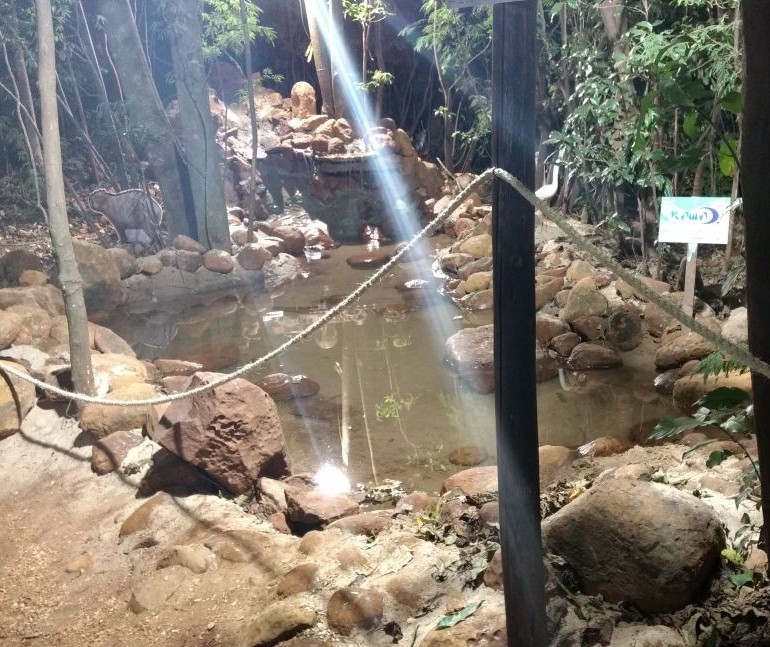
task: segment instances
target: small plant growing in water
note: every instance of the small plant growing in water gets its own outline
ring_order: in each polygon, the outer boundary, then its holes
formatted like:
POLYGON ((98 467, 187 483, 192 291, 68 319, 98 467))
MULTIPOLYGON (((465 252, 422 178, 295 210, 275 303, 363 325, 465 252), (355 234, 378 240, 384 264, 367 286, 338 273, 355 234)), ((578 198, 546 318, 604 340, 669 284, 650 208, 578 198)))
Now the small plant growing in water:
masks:
POLYGON ((404 399, 393 394, 384 395, 381 402, 375 405, 375 411, 376 419, 381 422, 387 420, 399 418, 401 411, 410 410, 415 400, 414 396, 409 396, 404 399))

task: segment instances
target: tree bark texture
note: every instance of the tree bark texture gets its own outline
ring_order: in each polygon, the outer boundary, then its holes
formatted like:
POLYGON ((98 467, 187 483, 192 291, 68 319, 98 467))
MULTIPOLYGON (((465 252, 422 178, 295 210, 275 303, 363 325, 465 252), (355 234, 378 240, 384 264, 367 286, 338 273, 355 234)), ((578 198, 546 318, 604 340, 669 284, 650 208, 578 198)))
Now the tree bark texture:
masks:
POLYGON ((56 90, 55 44, 50 0, 36 0, 39 56, 38 69, 38 80, 41 102, 43 151, 49 226, 63 293, 69 332, 69 343, 73 382, 76 391, 92 395, 94 391, 93 372, 91 362, 87 315, 84 302, 83 283, 76 261, 70 233, 66 209, 56 90))
MULTIPOLYGON (((752 354, 765 362, 770 362, 770 257, 770 192, 767 185, 767 178, 770 171, 770 121, 767 117, 770 105, 770 4, 766 0, 743 0, 741 14, 748 18, 744 23, 745 60, 743 132, 741 151, 741 176, 746 234, 747 288, 748 304, 749 343, 752 354)), ((763 536, 766 543, 770 539, 770 381, 755 372, 752 377, 756 431, 760 464, 764 521, 763 536)))
POLYGON ((323 113, 332 118, 338 118, 338 109, 335 99, 333 76, 330 53, 324 41, 317 13, 320 9, 321 3, 316 0, 305 0, 304 4, 308 23, 308 28, 313 59, 321 94, 323 113))
POLYGON ((104 27, 114 63, 125 97, 126 107, 132 123, 131 129, 138 147, 143 151, 160 185, 163 199, 164 212, 168 220, 171 237, 181 234, 196 237, 192 208, 192 198, 185 196, 183 174, 180 168, 180 160, 173 132, 156 90, 136 26, 129 0, 94 0, 95 10, 105 19, 104 27))
POLYGON ((179 110, 180 134, 189 176, 198 237, 201 243, 210 249, 221 249, 230 251, 231 246, 224 192, 220 152, 215 140, 215 130, 210 108, 208 85, 203 61, 201 16, 204 9, 200 0, 166 0, 167 26, 169 34, 179 110))

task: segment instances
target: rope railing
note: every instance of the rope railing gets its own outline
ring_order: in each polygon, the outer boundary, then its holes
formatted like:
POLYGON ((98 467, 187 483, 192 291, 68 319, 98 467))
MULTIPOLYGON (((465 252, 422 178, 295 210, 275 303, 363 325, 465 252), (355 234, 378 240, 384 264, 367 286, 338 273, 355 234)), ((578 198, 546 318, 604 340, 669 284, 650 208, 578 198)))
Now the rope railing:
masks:
POLYGON ((526 200, 560 228, 571 242, 588 256, 609 269, 640 294, 677 320, 684 326, 700 335, 720 350, 763 376, 770 378, 770 365, 754 357, 744 348, 728 340, 685 313, 675 304, 655 292, 623 267, 608 254, 587 240, 561 215, 535 196, 523 183, 502 168, 492 168, 483 172, 458 193, 441 212, 417 233, 385 264, 336 305, 328 310, 309 325, 266 354, 232 371, 186 391, 149 398, 133 400, 120 400, 72 392, 40 380, 7 364, 2 365, 0 371, 30 383, 43 391, 65 399, 82 403, 124 407, 160 405, 197 395, 231 381, 268 362, 307 338, 346 309, 399 263, 401 259, 413 249, 417 243, 442 225, 458 207, 478 188, 483 186, 495 177, 510 184, 526 200))

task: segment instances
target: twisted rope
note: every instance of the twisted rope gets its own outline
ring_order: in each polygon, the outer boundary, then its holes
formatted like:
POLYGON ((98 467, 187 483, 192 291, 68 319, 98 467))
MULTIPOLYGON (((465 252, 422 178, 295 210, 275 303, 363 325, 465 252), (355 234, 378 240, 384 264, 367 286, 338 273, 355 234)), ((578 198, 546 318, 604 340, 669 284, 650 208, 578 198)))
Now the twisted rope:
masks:
POLYGON ((618 263, 611 256, 588 241, 561 215, 552 209, 509 172, 499 168, 492 168, 485 171, 472 181, 456 196, 450 201, 446 208, 411 238, 407 244, 369 278, 335 306, 327 311, 308 326, 268 353, 242 366, 230 373, 222 375, 208 382, 183 392, 137 400, 118 400, 71 392, 42 381, 4 363, 0 370, 32 384, 44 391, 66 399, 84 403, 123 407, 159 405, 197 395, 226 383, 264 364, 304 340, 347 308, 392 269, 422 239, 438 228, 473 191, 496 177, 508 183, 520 193, 524 199, 560 228, 569 240, 588 256, 609 269, 626 282, 637 292, 688 328, 700 335, 719 349, 763 376, 770 379, 770 365, 753 356, 744 348, 724 338, 685 313, 675 304, 660 296, 618 263))

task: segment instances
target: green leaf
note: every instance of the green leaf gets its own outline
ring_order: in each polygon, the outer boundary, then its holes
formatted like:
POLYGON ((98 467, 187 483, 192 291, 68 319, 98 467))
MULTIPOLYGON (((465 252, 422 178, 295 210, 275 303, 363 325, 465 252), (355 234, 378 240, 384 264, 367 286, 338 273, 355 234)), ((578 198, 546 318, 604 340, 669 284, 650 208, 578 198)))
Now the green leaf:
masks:
POLYGON ((660 91, 662 96, 669 102, 682 107, 694 107, 694 103, 691 97, 687 95, 679 83, 672 79, 662 79, 660 82, 660 91))
POLYGON ((737 92, 730 92, 720 102, 721 106, 725 111, 737 114, 741 113, 743 109, 743 98, 741 93, 737 92))
POLYGON ((711 452, 707 459, 706 464, 707 468, 712 468, 720 464, 727 458, 733 455, 731 451, 724 449, 711 452))
POLYGON ((695 139, 699 133, 698 121, 698 117, 697 113, 693 112, 688 112, 685 116, 683 123, 683 130, 688 137, 695 139))
POLYGON ((742 566, 744 563, 744 559, 742 555, 738 552, 732 549, 726 548, 721 551, 721 556, 725 558, 729 562, 737 566, 742 566))
POLYGON ((719 159, 719 166, 722 174, 727 177, 733 177, 738 169, 738 164, 734 154, 734 151, 737 144, 733 139, 732 148, 725 141, 720 146, 718 155, 719 159))
POLYGON ((649 436, 649 440, 659 440, 671 437, 686 431, 714 423, 711 421, 702 421, 688 417, 681 417, 673 419, 666 419, 657 424, 653 429, 649 436))
POLYGON ((754 580, 755 574, 754 570, 745 570, 739 573, 732 573, 728 574, 728 578, 732 584, 738 588, 752 584, 754 580))
POLYGON ((718 441, 715 439, 709 439, 695 444, 691 448, 684 452, 682 456, 682 460, 684 460, 688 457, 702 448, 718 441))
POLYGON ((702 407, 712 410, 719 410, 730 409, 738 406, 750 399, 748 393, 742 389, 735 387, 720 387, 706 394, 699 399, 698 404, 702 407))
POLYGON ((436 626, 436 629, 444 629, 452 627, 463 621, 475 613, 482 604, 483 600, 466 605, 463 609, 462 609, 454 613, 447 614, 440 619, 436 626))

